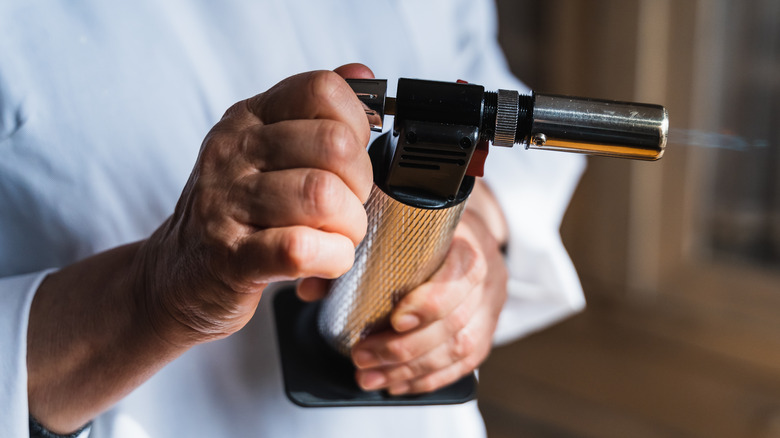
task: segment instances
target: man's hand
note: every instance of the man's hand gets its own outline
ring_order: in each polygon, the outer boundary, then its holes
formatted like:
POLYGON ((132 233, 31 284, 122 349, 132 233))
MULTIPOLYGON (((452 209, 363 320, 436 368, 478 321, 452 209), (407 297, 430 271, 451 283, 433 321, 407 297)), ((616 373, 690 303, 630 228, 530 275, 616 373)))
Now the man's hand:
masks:
MULTIPOLYGON (((366 232, 365 202, 372 184, 371 165, 365 149, 369 136, 366 116, 352 89, 334 72, 318 71, 288 78, 266 92, 232 106, 204 140, 199 158, 174 214, 144 245, 145 270, 148 274, 145 291, 152 322, 163 337, 175 343, 187 343, 187 338, 198 341, 226 336, 242 327, 252 316, 263 289, 269 282, 304 277, 334 278, 349 270, 354 258, 354 249, 366 232)), ((367 68, 353 65, 342 68, 342 73, 371 75, 367 68)))
MULTIPOLYGON (((508 228, 498 203, 484 183, 478 180, 460 223, 456 229, 451 247, 442 265, 429 281, 418 287, 401 300, 391 315, 392 329, 371 335, 353 347, 352 359, 358 369, 356 376, 358 384, 365 390, 387 389, 391 394, 423 393, 433 391, 452 383, 476 369, 487 357, 490 352, 499 314, 507 298, 506 290, 508 275, 501 248, 508 238, 508 228)), ((326 292, 329 281, 317 278, 308 278, 298 283, 298 295, 307 302, 322 298, 326 292)))
POLYGON ((66 267, 48 276, 37 290, 31 309, 28 333, 28 390, 30 413, 53 432, 70 433, 126 395, 166 364, 195 344, 235 333, 251 318, 267 282, 309 276, 332 278, 346 272, 353 262, 354 248, 366 232, 365 202, 372 184, 371 164, 365 149, 370 132, 362 105, 341 76, 373 77, 366 66, 349 65, 332 72, 311 72, 288 78, 264 93, 233 105, 204 139, 198 160, 173 214, 148 240, 119 247, 66 267))
POLYGON ((394 329, 370 336, 353 347, 352 358, 358 369, 356 377, 360 386, 367 390, 386 389, 394 395, 429 392, 450 384, 477 368, 488 356, 499 313, 506 299, 507 272, 496 240, 489 231, 485 223, 474 211, 467 209, 455 232, 452 245, 442 266, 428 282, 415 289, 400 302, 391 316, 391 323, 394 329))

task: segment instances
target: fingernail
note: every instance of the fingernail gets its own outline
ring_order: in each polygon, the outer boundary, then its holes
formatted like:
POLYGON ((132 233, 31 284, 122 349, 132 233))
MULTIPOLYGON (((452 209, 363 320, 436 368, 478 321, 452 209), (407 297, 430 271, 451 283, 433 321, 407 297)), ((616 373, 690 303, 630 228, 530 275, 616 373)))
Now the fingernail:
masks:
POLYGON ((396 331, 401 332, 405 332, 413 329, 420 325, 420 319, 416 316, 412 314, 404 314, 396 318, 393 325, 396 331))
POLYGON ((369 368, 378 365, 379 363, 377 356, 372 352, 368 350, 363 349, 359 349, 354 351, 352 355, 355 365, 359 368, 369 368))
POLYGON ((360 379, 360 383, 363 388, 367 390, 373 390, 379 388, 386 383, 386 378, 384 374, 378 371, 368 371, 361 374, 360 379))

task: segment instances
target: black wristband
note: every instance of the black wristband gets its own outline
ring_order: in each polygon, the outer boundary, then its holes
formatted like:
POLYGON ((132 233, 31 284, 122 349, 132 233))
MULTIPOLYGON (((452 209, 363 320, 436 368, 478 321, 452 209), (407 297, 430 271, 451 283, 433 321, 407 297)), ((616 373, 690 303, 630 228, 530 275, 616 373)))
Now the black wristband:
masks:
POLYGON ((45 428, 43 425, 30 415, 29 418, 29 429, 31 438, 76 438, 83 432, 91 426, 92 422, 88 423, 75 432, 67 435, 62 435, 54 433, 45 428))

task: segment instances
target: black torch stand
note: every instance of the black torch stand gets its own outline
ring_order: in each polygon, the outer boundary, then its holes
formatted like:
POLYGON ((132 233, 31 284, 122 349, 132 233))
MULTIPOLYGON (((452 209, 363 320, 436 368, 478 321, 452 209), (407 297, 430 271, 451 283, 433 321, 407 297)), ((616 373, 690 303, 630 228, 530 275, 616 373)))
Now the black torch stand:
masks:
POLYGON ((286 394, 291 401, 302 407, 392 406, 434 405, 463 403, 476 398, 476 379, 473 373, 442 389, 426 394, 406 396, 393 396, 384 391, 363 391, 355 381, 355 368, 351 361, 337 353, 322 339, 317 328, 317 314, 320 303, 306 303, 298 299, 292 286, 279 291, 274 298, 274 308, 276 327, 286 394))

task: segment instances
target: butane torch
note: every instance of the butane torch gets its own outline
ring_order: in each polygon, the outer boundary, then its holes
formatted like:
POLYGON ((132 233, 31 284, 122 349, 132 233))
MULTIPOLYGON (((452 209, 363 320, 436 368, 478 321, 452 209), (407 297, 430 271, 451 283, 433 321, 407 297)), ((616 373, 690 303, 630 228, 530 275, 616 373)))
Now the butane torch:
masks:
POLYGON ((389 315, 402 297, 429 278, 442 263, 476 177, 481 176, 489 145, 509 147, 522 143, 527 148, 656 161, 663 155, 668 133, 668 114, 663 106, 540 94, 523 95, 511 90, 487 91, 480 85, 409 79, 399 79, 395 98, 386 97, 386 80, 365 79, 348 81, 364 105, 372 130, 382 131, 384 115, 395 115, 393 128, 373 141, 369 148, 374 174, 374 187, 367 202, 368 232, 357 248, 354 265, 349 272, 332 282, 328 295, 321 303, 305 305, 296 301, 292 293, 279 294, 275 302, 285 385, 289 397, 301 406, 390 405, 458 403, 475 397, 473 375, 435 393, 413 396, 391 396, 381 391, 363 392, 354 381, 354 369, 347 358, 353 345, 372 333, 389 328, 389 315))

